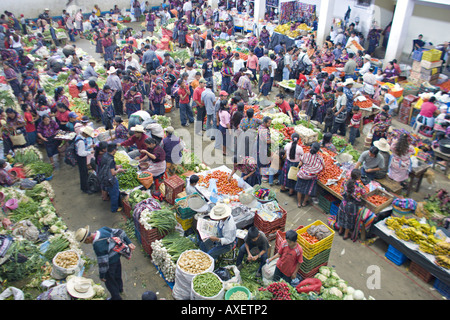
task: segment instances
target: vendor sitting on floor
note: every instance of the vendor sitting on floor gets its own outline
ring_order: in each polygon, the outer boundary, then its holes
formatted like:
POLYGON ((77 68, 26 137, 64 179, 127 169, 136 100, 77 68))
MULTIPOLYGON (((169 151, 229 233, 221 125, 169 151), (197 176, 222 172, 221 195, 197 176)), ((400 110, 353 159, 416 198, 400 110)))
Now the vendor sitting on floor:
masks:
POLYGON ((197 182, 198 184, 199 179, 198 175, 196 175, 194 174, 189 177, 187 185, 185 190, 187 195, 188 196, 198 192, 198 191, 196 188, 197 182))
POLYGON ((7 171, 6 170, 7 163, 4 159, 0 159, 0 185, 3 186, 7 187, 11 186, 15 183, 20 180, 19 178, 13 175, 7 171))
POLYGON ((132 128, 134 132, 132 136, 130 138, 123 142, 117 144, 117 146, 130 147, 135 145, 138 149, 136 150, 131 151, 127 154, 133 159, 139 158, 141 153, 140 150, 145 150, 146 148, 145 141, 148 137, 145 133, 145 128, 141 125, 137 125, 132 128))
POLYGON ((385 165, 384 157, 379 153, 379 149, 375 146, 373 146, 368 150, 364 151, 361 155, 355 166, 355 169, 359 169, 362 164, 361 172, 364 181, 366 176, 370 181, 376 179, 376 173, 384 168, 386 164, 385 165))
POLYGON ((254 226, 250 227, 246 236, 244 240, 244 244, 240 247, 236 262, 236 266, 240 271, 242 267, 242 262, 245 255, 247 255, 247 261, 251 262, 260 259, 260 265, 255 276, 260 277, 262 268, 265 264, 268 256, 269 243, 264 233, 258 230, 258 228, 254 226), (259 252, 255 255, 251 254, 254 248, 257 248, 259 252))
POLYGON ((209 217, 213 220, 218 220, 218 226, 217 224, 218 231, 217 236, 211 236, 204 240, 205 241, 200 241, 199 246, 201 250, 207 253, 216 260, 222 255, 232 250, 236 239, 236 230, 237 230, 235 222, 231 213, 231 207, 225 204, 217 204, 210 210, 209 217))

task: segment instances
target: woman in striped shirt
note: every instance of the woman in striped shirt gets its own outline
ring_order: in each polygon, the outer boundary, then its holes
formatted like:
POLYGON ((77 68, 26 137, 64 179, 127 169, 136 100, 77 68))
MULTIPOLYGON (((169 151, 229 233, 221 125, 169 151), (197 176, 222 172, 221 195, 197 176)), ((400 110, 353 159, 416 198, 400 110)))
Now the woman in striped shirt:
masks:
POLYGON ((298 178, 295 187, 295 191, 297 191, 297 197, 298 207, 304 207, 310 204, 308 201, 310 195, 314 195, 316 192, 316 190, 318 175, 325 167, 324 161, 322 157, 318 152, 320 149, 320 145, 316 142, 311 146, 310 151, 301 156, 300 161, 301 166, 298 172, 297 176, 298 178), (302 200, 302 195, 303 197, 303 203, 302 200))

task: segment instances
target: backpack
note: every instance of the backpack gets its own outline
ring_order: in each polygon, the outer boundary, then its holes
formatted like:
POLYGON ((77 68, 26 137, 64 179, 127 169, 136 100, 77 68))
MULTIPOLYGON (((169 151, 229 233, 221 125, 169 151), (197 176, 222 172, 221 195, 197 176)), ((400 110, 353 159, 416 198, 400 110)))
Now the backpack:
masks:
POLYGON ((96 193, 100 191, 100 182, 98 177, 95 171, 91 171, 88 176, 88 183, 87 181, 88 186, 88 190, 93 193, 96 193))
POLYGON ((64 160, 65 163, 72 166, 76 166, 77 165, 76 142, 83 138, 79 137, 78 135, 74 140, 70 142, 66 150, 64 160))
POLYGON ((284 68, 284 59, 282 56, 279 61, 277 63, 277 70, 276 68, 277 72, 278 72, 282 73, 284 68))
POLYGON ((105 164, 101 166, 98 174, 98 178, 100 183, 103 187, 108 187, 112 186, 114 181, 114 177, 111 172, 110 167, 111 162, 114 161, 114 158, 112 158, 105 164))
POLYGON ((299 75, 303 72, 306 76, 307 75, 311 74, 312 70, 312 66, 313 65, 304 63, 303 60, 305 55, 303 55, 301 60, 296 64, 296 68, 293 71, 294 75, 294 79, 298 79, 299 75))
POLYGON ((177 98, 178 96, 178 91, 180 87, 178 83, 179 82, 174 82, 176 83, 172 86, 171 91, 171 95, 173 98, 177 98))

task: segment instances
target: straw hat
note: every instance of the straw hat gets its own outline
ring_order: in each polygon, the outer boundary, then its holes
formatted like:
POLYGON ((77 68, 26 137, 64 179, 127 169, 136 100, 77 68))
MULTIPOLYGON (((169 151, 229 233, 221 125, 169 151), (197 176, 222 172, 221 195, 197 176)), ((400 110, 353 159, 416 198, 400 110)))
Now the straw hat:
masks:
POLYGON ((174 128, 171 126, 168 127, 164 130, 168 133, 172 134, 174 132, 174 128))
POLYGON ((67 283, 66 288, 69 294, 73 297, 83 299, 88 299, 92 298, 95 294, 91 280, 83 277, 81 277, 73 276, 67 283))
POLYGON ((353 78, 347 78, 343 84, 345 86, 349 85, 350 84, 354 84, 354 82, 353 78))
POLYGON ((93 59, 90 59, 89 61, 90 65, 91 63, 95 63, 97 62, 93 59))
POLYGON ((79 242, 84 242, 86 239, 89 233, 89 226, 85 226, 84 228, 80 228, 76 231, 75 235, 75 239, 79 242))
POLYGON ((136 125, 134 128, 134 132, 145 133, 145 130, 143 126, 141 125, 136 125))
POLYGON ((89 136, 92 137, 94 136, 94 129, 90 126, 86 126, 82 128, 81 132, 84 133, 89 136))
POLYGON ((220 220, 229 217, 231 214, 231 209, 228 205, 222 204, 216 204, 211 210, 209 214, 210 218, 214 220, 220 220))
POLYGON ((364 57, 364 59, 370 60, 371 58, 372 57, 368 54, 367 53, 364 57))
POLYGON ((107 73, 110 74, 117 72, 117 69, 113 66, 111 66, 109 70, 108 69, 107 73))
POLYGON ((124 57, 126 59, 130 58, 131 56, 132 58, 132 54, 128 53, 126 53, 124 57))
POLYGON ((381 138, 381 139, 375 142, 374 141, 374 146, 375 146, 380 150, 385 152, 389 152, 390 150, 390 146, 386 139, 385 138, 381 138))

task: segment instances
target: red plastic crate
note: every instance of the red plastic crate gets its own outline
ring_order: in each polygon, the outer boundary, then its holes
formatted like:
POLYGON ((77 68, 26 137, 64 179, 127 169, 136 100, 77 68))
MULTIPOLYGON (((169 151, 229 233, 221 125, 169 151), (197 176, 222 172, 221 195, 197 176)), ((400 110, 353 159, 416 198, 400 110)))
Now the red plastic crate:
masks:
POLYGON ((132 218, 131 207, 128 201, 127 200, 123 200, 122 203, 122 214, 126 219, 132 218))
POLYGON ((173 205, 174 204, 178 194, 182 192, 184 188, 185 182, 185 181, 178 176, 174 175, 169 178, 164 180, 165 188, 165 201, 173 205))
POLYGON ((140 229, 141 241, 142 243, 146 242, 147 244, 151 244, 153 241, 162 239, 167 233, 160 234, 157 228, 155 228, 148 230, 144 228, 142 224, 139 225, 140 229))
POLYGON ((282 212, 282 217, 269 222, 263 219, 256 213, 254 217, 254 226, 258 228, 261 231, 267 236, 269 241, 274 239, 276 236, 276 232, 280 230, 284 230, 286 222, 287 217, 287 213, 284 209, 280 207, 280 208, 282 212))
POLYGON ((413 261, 411 261, 409 267, 410 271, 426 283, 430 283, 431 281, 435 279, 435 277, 425 269, 413 261))
MULTIPOLYGON (((278 230, 276 233, 275 242, 275 253, 277 253, 279 248, 281 244, 285 239, 285 234, 287 233, 282 230, 278 230)), ((295 229, 295 231, 303 228, 304 226, 302 225, 295 229)))

